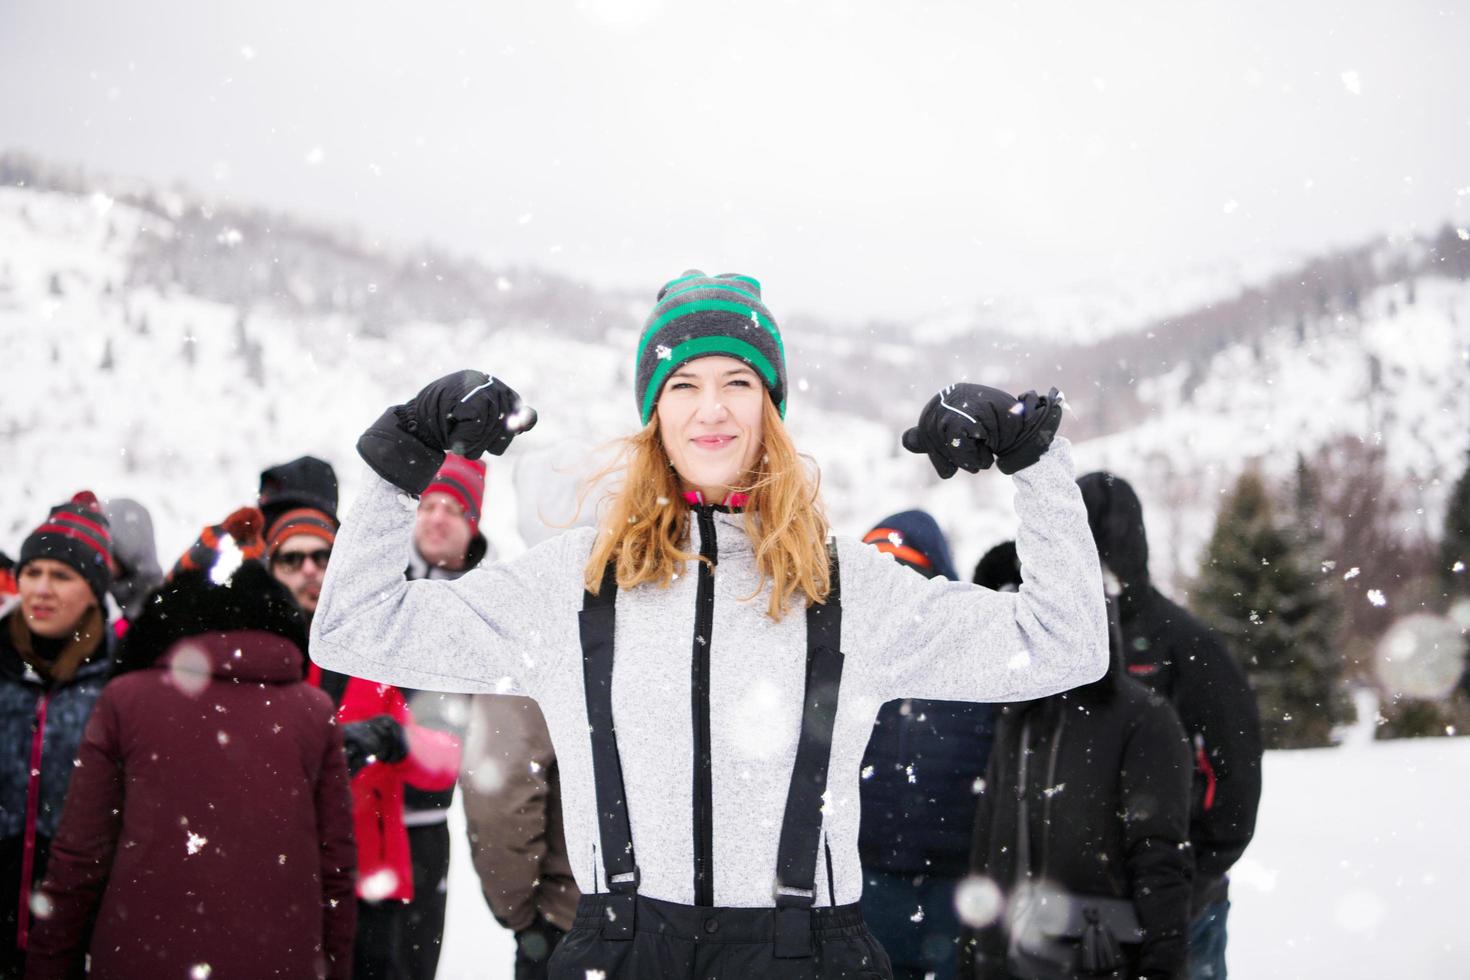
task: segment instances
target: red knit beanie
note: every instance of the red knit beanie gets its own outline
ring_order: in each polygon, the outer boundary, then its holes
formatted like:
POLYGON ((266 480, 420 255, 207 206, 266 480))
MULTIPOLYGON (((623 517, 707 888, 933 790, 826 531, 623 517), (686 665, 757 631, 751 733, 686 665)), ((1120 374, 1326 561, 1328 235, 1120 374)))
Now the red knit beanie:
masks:
POLYGON ((455 499, 463 509, 465 518, 473 532, 478 532, 478 523, 481 516, 485 487, 486 463, 481 460, 473 460, 448 452, 444 462, 423 494, 444 493, 455 499))

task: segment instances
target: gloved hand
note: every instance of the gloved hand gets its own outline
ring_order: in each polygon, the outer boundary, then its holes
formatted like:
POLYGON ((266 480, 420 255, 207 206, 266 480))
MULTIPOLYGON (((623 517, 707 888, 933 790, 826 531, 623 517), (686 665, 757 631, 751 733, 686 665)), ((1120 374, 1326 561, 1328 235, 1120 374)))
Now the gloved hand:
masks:
POLYGON ((546 962, 565 933, 565 932, 542 917, 538 915, 531 925, 514 933, 518 949, 523 957, 534 962, 546 962))
POLYGON ((518 433, 532 429, 537 419, 535 411, 523 403, 518 394, 503 382, 478 371, 465 370, 441 378, 424 387, 412 401, 389 408, 357 441, 358 452, 381 477, 415 496, 423 492, 442 464, 446 450, 475 460, 483 453, 500 456, 518 433))
POLYGON ((343 738, 349 773, 354 776, 367 765, 374 762, 396 763, 408 755, 407 740, 402 726, 389 715, 383 714, 365 720, 347 723, 343 727, 343 738))
POLYGON ((1063 398, 1055 387, 1044 398, 1029 390, 1018 399, 999 389, 973 383, 961 383, 949 386, 933 397, 923 409, 918 425, 905 432, 901 443, 910 452, 926 454, 941 478, 948 479, 960 468, 974 473, 996 463, 1001 472, 1010 475, 1034 463, 1048 448, 1060 424, 1063 398))
POLYGON ((258 507, 246 506, 234 511, 221 522, 204 528, 197 539, 176 562, 169 574, 169 581, 182 574, 208 572, 218 560, 220 540, 227 534, 232 537, 245 559, 257 559, 263 554, 264 546, 262 538, 264 518, 258 507))

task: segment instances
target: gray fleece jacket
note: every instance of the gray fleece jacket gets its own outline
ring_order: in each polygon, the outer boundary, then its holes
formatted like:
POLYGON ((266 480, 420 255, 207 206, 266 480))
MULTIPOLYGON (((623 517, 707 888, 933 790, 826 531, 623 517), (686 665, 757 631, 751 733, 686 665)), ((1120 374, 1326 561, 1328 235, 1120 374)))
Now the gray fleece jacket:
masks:
MULTIPOLYGON (((1013 477, 1020 527, 1016 542, 1027 580, 1019 593, 997 593, 966 583, 924 578, 857 540, 839 538, 844 666, 824 809, 823 845, 831 854, 831 887, 823 858, 818 861, 817 906, 857 902, 862 885, 858 849, 860 764, 879 706, 894 697, 1008 702, 1038 698, 1099 679, 1108 666, 1108 636, 1099 563, 1065 439, 1057 439, 1042 459, 1013 477)), ((453 692, 527 694, 541 704, 560 764, 568 853, 581 891, 604 892, 579 635, 584 570, 596 532, 588 527, 562 533, 512 560, 476 568, 456 580, 404 581, 402 557, 414 524, 413 503, 369 470, 361 496, 339 532, 311 633, 311 656, 321 666, 383 683, 453 692)), ((720 513, 715 524, 718 551, 712 631, 709 637, 714 905, 737 907, 771 907, 779 833, 798 740, 805 667, 806 618, 798 608, 777 623, 766 615, 767 593, 749 599, 759 580, 741 515, 720 513)), ((693 905, 694 740, 691 683, 697 576, 692 566, 666 589, 647 585, 617 595, 613 710, 643 896, 693 905)))

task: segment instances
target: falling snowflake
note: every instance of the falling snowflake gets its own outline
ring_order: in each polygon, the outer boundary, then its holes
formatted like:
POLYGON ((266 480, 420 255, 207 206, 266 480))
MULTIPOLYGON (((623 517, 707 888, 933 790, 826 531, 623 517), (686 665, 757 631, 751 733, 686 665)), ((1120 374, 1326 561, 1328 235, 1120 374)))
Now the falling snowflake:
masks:
POLYGON ((54 904, 46 893, 38 890, 32 893, 29 905, 32 916, 39 920, 49 919, 54 910, 54 904))
POLYGON ((912 762, 905 767, 905 773, 907 778, 907 782, 911 785, 917 784, 917 777, 912 762))
POLYGON ((909 917, 909 920, 914 923, 920 923, 924 921, 925 915, 924 910, 922 905, 916 907, 916 911, 909 917))
POLYGON ((863 780, 871 779, 874 774, 874 767, 871 765, 867 765, 862 767, 860 774, 860 778, 863 780))
POLYGON ((1043 790, 1043 794, 1048 798, 1052 797, 1063 792, 1065 788, 1065 781, 1052 787, 1047 788, 1043 790))
POLYGON ((1003 896, 997 885, 989 877, 971 876, 962 880, 954 892, 955 910, 961 922, 975 928, 981 928, 995 921, 1002 912, 1003 896))
POLYGON ((1345 581, 1351 580, 1360 574, 1360 568, 1354 565, 1349 571, 1344 574, 1343 579, 1345 581))
POLYGON ((902 534, 897 531, 891 531, 887 536, 887 540, 895 546, 900 548, 905 543, 902 534))
POLYGON ((1366 594, 1368 601, 1376 607, 1382 607, 1386 605, 1386 597, 1382 591, 1377 589, 1369 589, 1366 594))
POLYGON ((191 856, 199 853, 208 842, 206 837, 191 832, 187 832, 186 848, 187 854, 191 856))
POLYGON ((199 963, 192 966, 189 975, 191 980, 207 980, 212 974, 212 968, 210 964, 206 963, 199 963))
POLYGON ((390 897, 397 889, 399 882, 397 875, 391 870, 385 868, 362 879, 359 883, 359 893, 361 897, 370 901, 381 901, 390 897))
POLYGON ((661 360, 671 360, 672 356, 672 350, 665 345, 658 345, 655 350, 656 356, 661 360))
POLYGON ((536 415, 533 410, 523 402, 518 402, 513 412, 506 418, 506 428, 512 432, 519 432, 529 424, 536 415))
POLYGON ((1457 561, 1451 566, 1451 571, 1457 574, 1462 573, 1466 570, 1466 565, 1464 561, 1457 561))

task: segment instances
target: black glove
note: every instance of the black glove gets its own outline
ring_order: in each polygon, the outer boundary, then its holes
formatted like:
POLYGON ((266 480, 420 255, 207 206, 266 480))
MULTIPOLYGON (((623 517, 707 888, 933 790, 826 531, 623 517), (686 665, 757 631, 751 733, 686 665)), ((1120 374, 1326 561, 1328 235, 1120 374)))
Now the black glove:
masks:
POLYGON ((412 401, 389 408, 357 441, 358 452, 379 475, 408 493, 422 494, 442 464, 446 450, 477 460, 485 452, 501 456, 516 434, 534 428, 537 413, 523 403, 515 391, 500 381, 479 371, 465 370, 441 378, 424 387, 412 401))
POLYGON ((514 933, 519 952, 524 958, 534 962, 546 962, 566 933, 539 915, 530 925, 514 933))
POLYGON ((350 775, 355 775, 367 765, 373 762, 395 763, 402 760, 408 753, 407 740, 402 726, 391 716, 383 714, 362 721, 347 723, 343 726, 344 747, 350 775))
POLYGON ((1003 474, 1013 474, 1037 461, 1049 446, 1060 424, 1063 400, 1055 387, 1044 398, 1029 390, 1018 399, 998 389, 971 383, 958 383, 942 390, 923 408, 918 425, 905 432, 901 443, 910 452, 926 454, 941 478, 948 479, 960 468, 973 473, 996 463, 1003 474))

